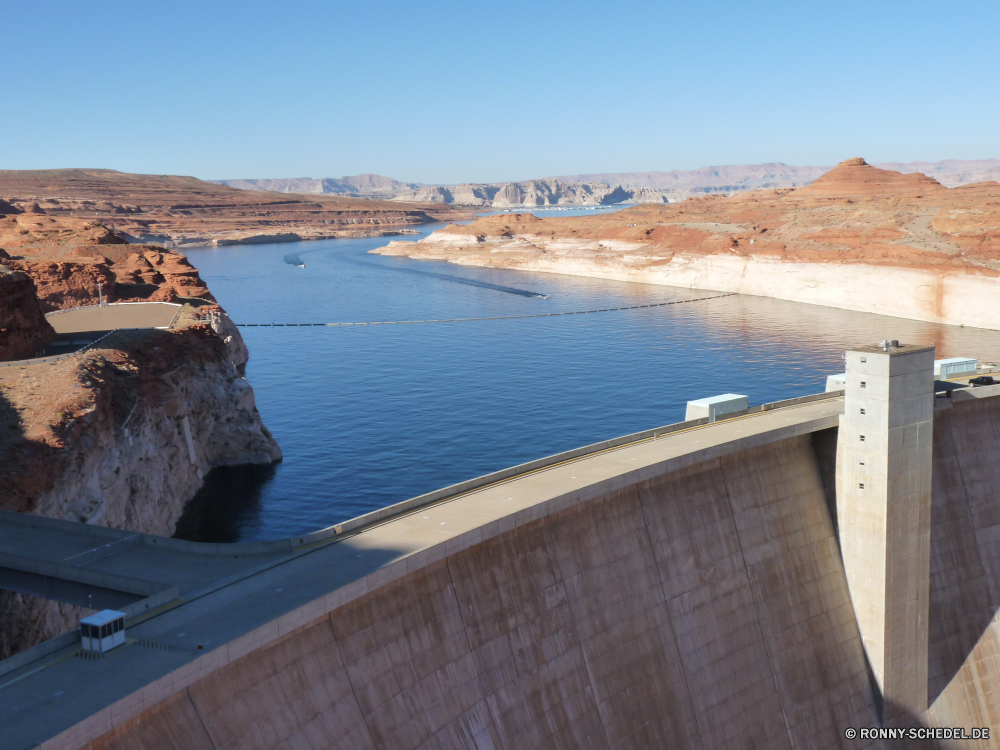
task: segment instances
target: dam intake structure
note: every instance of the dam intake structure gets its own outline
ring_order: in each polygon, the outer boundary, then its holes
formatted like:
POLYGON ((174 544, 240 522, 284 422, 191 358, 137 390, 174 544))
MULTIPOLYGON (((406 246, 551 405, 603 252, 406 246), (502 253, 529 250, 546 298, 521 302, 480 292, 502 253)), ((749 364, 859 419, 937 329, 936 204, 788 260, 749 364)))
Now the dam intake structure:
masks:
MULTIPOLYGON (((400 504, 310 536, 252 545, 208 545, 139 536, 84 564, 91 576, 127 567, 135 578, 177 587, 177 597, 127 621, 129 642, 97 660, 70 658, 80 644, 53 644, 0 671, 0 748, 476 748, 607 748, 856 747, 844 730, 872 726, 1000 727, 993 696, 1000 688, 1000 598, 1000 503, 990 483, 1000 463, 1000 386, 939 388, 923 364, 933 349, 902 347, 848 353, 847 390, 638 434, 519 467, 400 504), (846 540, 859 511, 885 514, 884 552, 881 587, 859 588, 846 540), (845 443, 863 428, 866 448, 892 472, 900 459, 915 473, 902 484, 882 483, 875 458, 865 459, 870 478, 858 479, 845 443), (919 599, 926 584, 926 636, 896 604, 919 599), (929 503, 930 524, 907 523, 904 509, 929 503), (860 427, 846 408, 864 408, 873 421, 860 427), (846 495, 847 482, 865 482, 865 497, 846 495), (902 668, 926 647, 925 667, 902 668), (933 467, 930 491, 922 483, 927 459, 933 467), (864 378, 865 402, 850 390, 864 378)), ((45 550, 43 539, 71 538, 77 525, 42 518, 32 530, 17 531, 27 549, 45 550)))

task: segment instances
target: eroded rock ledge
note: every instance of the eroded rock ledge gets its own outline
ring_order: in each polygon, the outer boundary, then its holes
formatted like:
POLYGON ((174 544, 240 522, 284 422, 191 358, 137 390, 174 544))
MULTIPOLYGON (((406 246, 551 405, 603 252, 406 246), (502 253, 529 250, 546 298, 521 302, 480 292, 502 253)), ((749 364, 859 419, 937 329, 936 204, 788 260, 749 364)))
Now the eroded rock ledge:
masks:
MULTIPOLYGON (((171 535, 186 503, 195 495, 211 467, 248 463, 263 464, 281 460, 281 451, 257 412, 253 390, 243 374, 248 352, 238 330, 184 257, 161 248, 139 248, 115 243, 101 256, 63 252, 64 246, 42 244, 20 249, 21 271, 0 276, 0 284, 17 284, 21 294, 0 297, 13 310, 0 310, 11 323, 3 341, 24 341, 33 354, 40 325, 48 326, 40 310, 97 303, 96 279, 105 278, 104 292, 133 291, 140 283, 146 299, 168 299, 183 304, 170 330, 118 331, 83 354, 50 362, 27 362, 0 369, 0 508, 166 536, 171 535), (137 273, 141 281, 131 284, 128 273, 137 273)), ((0 659, 73 627, 81 614, 79 608, 0 592, 0 659)))

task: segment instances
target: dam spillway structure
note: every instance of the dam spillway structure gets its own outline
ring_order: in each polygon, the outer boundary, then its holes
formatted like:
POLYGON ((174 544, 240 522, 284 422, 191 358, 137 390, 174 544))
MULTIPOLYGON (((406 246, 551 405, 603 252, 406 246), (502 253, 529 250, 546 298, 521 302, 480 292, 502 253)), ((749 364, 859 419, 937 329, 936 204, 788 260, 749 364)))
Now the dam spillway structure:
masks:
POLYGON ((686 748, 886 748, 900 745, 846 732, 895 727, 925 731, 957 727, 980 734, 960 747, 997 747, 992 729, 1000 725, 1000 513, 1000 386, 934 382, 931 348, 893 345, 849 352, 845 388, 661 427, 552 456, 421 496, 315 533, 272 542, 207 545, 0 512, 0 585, 55 592, 69 600, 100 594, 126 614, 127 642, 96 659, 77 658, 79 634, 69 633, 0 663, 0 750, 275 749, 502 750, 686 748))

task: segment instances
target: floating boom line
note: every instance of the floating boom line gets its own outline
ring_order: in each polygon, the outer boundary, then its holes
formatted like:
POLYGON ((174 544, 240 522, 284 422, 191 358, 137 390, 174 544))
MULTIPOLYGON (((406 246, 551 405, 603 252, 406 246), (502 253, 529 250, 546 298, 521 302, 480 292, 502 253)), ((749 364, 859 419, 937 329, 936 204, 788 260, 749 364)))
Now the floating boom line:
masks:
POLYGON ((402 325, 504 320, 551 317, 578 315, 653 308, 718 299, 735 296, 735 292, 713 296, 631 306, 577 311, 504 316, 440 319, 360 322, 318 323, 236 323, 240 327, 343 327, 385 325, 402 325))

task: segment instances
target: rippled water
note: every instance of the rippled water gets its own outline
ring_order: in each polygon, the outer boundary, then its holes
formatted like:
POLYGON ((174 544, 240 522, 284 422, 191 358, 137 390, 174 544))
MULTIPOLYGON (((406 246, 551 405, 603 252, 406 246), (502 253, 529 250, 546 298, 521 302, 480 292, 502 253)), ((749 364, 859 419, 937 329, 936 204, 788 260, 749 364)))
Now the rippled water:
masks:
MULTIPOLYGON (((260 412, 284 451, 285 462, 273 467, 215 469, 178 526, 178 537, 211 541, 275 539, 320 528, 409 497, 525 461, 619 435, 683 420, 686 400, 728 392, 748 394, 752 404, 823 391, 826 374, 843 371, 842 350, 886 338, 938 345, 938 356, 1000 357, 1000 334, 751 297, 734 297, 640 310, 545 318, 361 327, 242 328, 251 356, 247 371, 260 412)), ((188 255, 236 323, 354 322, 507 316, 637 305, 704 296, 690 290, 560 275, 481 269, 367 254, 387 241, 377 238, 191 250, 188 255)))

